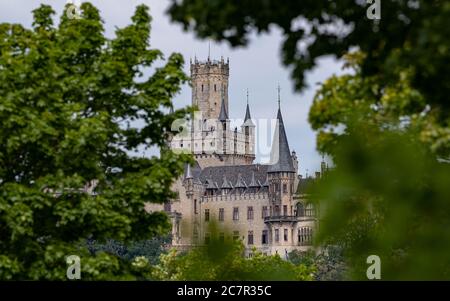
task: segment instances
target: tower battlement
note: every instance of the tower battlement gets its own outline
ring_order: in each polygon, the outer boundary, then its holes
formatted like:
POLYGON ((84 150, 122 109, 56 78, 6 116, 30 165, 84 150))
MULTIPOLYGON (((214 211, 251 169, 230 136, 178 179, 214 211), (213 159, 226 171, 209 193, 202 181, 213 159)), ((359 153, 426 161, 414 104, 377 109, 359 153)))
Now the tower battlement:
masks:
POLYGON ((229 59, 225 62, 223 58, 220 60, 213 60, 199 61, 195 58, 193 64, 191 60, 192 97, 192 106, 197 106, 200 111, 202 112, 205 119, 218 119, 222 101, 224 101, 225 107, 228 113, 228 97, 229 75, 229 59))
POLYGON ((219 75, 220 74, 228 76, 229 74, 229 59, 225 62, 223 58, 223 57, 219 60, 211 60, 209 59, 205 61, 200 61, 195 58, 193 63, 191 59, 190 65, 191 71, 191 75, 193 78, 199 75, 210 75, 215 74, 219 75))

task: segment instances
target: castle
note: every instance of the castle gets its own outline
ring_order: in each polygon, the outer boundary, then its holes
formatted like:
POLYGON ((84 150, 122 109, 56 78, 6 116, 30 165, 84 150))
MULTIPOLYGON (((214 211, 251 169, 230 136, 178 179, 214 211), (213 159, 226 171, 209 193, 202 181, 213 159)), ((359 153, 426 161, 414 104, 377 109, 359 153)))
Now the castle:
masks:
MULTIPOLYGON (((316 227, 316 215, 312 204, 308 203, 305 189, 312 178, 303 178, 298 175, 298 160, 295 152, 290 152, 280 107, 276 116, 276 125, 272 147, 270 164, 255 164, 255 125, 251 118, 248 100, 244 119, 240 130, 230 128, 230 120, 228 114, 229 60, 212 61, 208 58, 204 63, 196 59, 190 64, 192 83, 192 104, 200 110, 201 116, 193 119, 188 130, 182 135, 175 136, 170 142, 171 149, 175 151, 187 151, 192 153, 196 162, 193 166, 187 165, 183 176, 175 181, 173 188, 177 197, 164 205, 164 209, 154 204, 149 204, 147 210, 165 210, 172 219, 172 246, 179 248, 189 248, 193 246, 207 244, 212 237, 208 226, 214 219, 219 229, 219 239, 241 239, 246 248, 246 254, 250 257, 254 248, 265 254, 278 254, 284 258, 292 250, 304 251, 311 247, 313 234, 316 227)), ((322 162, 322 173, 325 166, 322 162)))

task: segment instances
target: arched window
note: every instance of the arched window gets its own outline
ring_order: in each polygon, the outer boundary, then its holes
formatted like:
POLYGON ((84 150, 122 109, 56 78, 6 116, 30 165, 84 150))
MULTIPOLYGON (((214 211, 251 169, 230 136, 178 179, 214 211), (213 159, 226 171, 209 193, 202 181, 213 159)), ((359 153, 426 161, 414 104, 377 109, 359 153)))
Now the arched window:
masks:
POLYGON ((305 209, 303 204, 299 202, 298 204, 297 202, 296 208, 297 206, 296 211, 297 209, 296 215, 299 217, 301 217, 305 215, 305 209))
POLYGON ((313 240, 313 229, 309 227, 303 227, 299 229, 298 230, 298 245, 311 245, 313 240))

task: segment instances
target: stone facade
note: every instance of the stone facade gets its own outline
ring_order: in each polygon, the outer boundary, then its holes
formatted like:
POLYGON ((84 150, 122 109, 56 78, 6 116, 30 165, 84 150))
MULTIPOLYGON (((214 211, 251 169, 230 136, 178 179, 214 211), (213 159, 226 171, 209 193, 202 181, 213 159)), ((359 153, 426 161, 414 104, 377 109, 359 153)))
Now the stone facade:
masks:
POLYGON ((173 246, 184 249, 208 243, 211 236, 209 226, 212 221, 217 222, 220 239, 241 239, 246 247, 247 254, 251 257, 251 250, 255 248, 266 254, 278 254, 284 258, 291 250, 306 250, 311 247, 313 235, 316 228, 316 213, 312 205, 308 203, 304 188, 314 179, 310 178, 301 178, 298 174, 298 159, 295 152, 290 152, 280 108, 277 117, 277 126, 272 147, 274 158, 270 165, 254 164, 255 136, 255 128, 251 119, 249 105, 240 131, 229 129, 228 116, 228 88, 229 62, 219 61, 213 62, 209 61, 191 63, 192 90, 192 104, 198 106, 205 118, 193 121, 187 135, 183 137, 178 136, 173 138, 170 145, 175 150, 182 149, 193 153, 196 160, 195 166, 186 166, 184 176, 175 182, 173 188, 178 197, 164 205, 148 205, 147 211, 166 210, 172 219, 173 246))

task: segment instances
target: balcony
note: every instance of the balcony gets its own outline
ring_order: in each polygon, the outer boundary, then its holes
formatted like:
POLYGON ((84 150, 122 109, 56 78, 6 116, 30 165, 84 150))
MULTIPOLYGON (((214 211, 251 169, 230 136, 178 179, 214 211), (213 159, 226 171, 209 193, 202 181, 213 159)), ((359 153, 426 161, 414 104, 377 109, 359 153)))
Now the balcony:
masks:
POLYGON ((286 215, 277 215, 275 216, 267 216, 264 218, 264 222, 268 223, 273 222, 297 222, 299 219, 300 218, 296 216, 286 215))

